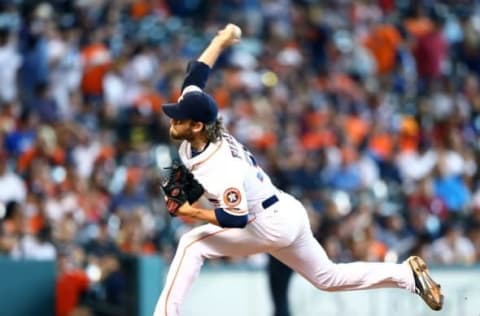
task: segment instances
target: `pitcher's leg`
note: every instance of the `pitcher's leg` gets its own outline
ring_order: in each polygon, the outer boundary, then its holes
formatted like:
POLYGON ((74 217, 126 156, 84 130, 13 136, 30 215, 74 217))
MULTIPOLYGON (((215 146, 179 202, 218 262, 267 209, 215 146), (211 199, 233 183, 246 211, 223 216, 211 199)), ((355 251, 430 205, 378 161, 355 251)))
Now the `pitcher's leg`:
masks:
POLYGON ((180 314, 180 305, 193 280, 197 277, 205 258, 201 254, 201 250, 202 246, 194 245, 206 237, 223 232, 221 228, 214 229, 212 226, 206 225, 197 228, 183 235, 179 242, 175 255, 171 263, 165 282, 164 287, 156 305, 154 316, 176 316, 180 314))
POLYGON ((359 262, 340 264, 333 263, 327 256, 323 248, 314 238, 310 232, 305 232, 290 246, 271 253, 274 256, 286 264, 299 273, 315 286, 320 289, 328 291, 342 291, 389 287, 394 288, 404 288, 414 293, 415 287, 413 275, 411 268, 406 264, 381 263, 359 262))
POLYGON ((254 231, 249 227, 242 229, 234 229, 222 228, 211 224, 198 227, 187 233, 181 238, 174 258, 170 266, 165 283, 165 284, 155 309, 154 316, 176 316, 180 315, 180 307, 188 290, 193 282, 196 278, 205 259, 216 258, 226 256, 244 256, 260 252, 265 252, 266 248, 259 240, 254 231))

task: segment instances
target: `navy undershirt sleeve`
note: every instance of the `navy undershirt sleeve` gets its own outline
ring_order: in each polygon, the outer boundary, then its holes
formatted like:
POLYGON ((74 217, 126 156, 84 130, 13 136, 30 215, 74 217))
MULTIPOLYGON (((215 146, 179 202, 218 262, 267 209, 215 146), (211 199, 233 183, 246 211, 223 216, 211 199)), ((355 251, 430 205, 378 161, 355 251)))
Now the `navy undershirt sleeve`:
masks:
POLYGON ((195 61, 190 61, 187 67, 187 74, 183 83, 182 87, 182 91, 188 86, 193 85, 197 86, 203 90, 204 89, 209 76, 210 71, 210 67, 205 63, 194 60, 195 61))
POLYGON ((244 228, 246 225, 248 221, 248 216, 247 214, 243 215, 232 215, 228 213, 222 208, 216 208, 215 210, 215 214, 218 222, 221 227, 236 228, 244 228))

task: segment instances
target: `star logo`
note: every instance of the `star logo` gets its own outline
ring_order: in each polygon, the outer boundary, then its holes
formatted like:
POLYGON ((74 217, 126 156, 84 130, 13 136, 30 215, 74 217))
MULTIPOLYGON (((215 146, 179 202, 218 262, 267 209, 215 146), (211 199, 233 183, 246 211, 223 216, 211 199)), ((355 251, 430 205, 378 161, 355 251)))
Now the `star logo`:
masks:
POLYGON ((233 203, 237 201, 238 199, 238 197, 236 193, 234 192, 230 192, 229 194, 228 192, 227 198, 230 203, 233 203))
POLYGON ((224 192, 223 197, 224 203, 229 207, 233 207, 238 205, 241 201, 241 194, 239 190, 235 188, 229 188, 224 192))

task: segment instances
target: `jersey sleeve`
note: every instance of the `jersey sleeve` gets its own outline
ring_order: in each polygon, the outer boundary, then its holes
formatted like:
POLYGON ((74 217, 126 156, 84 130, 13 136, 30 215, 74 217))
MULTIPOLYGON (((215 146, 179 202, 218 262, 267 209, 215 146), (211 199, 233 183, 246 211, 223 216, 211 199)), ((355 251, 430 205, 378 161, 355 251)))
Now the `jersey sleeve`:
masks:
POLYGON ((220 208, 224 209, 228 213, 232 215, 238 216, 247 215, 248 211, 247 206, 245 194, 243 190, 237 186, 231 185, 233 186, 228 187, 223 190, 222 195, 220 202, 220 208))
POLYGON ((225 186, 222 191, 220 199, 220 206, 215 209, 215 215, 218 222, 221 227, 236 228, 243 228, 247 225, 248 221, 248 212, 245 193, 241 185, 232 182, 229 186, 225 186))
POLYGON ((231 215, 237 216, 241 216, 248 215, 248 211, 246 195, 244 187, 244 173, 241 165, 239 163, 239 167, 231 168, 236 170, 224 170, 222 177, 223 178, 222 185, 218 187, 219 203, 219 207, 225 210, 225 212, 231 215))
POLYGON ((197 86, 202 90, 204 89, 209 76, 210 71, 210 67, 204 63, 193 60, 195 61, 190 61, 187 67, 187 72, 186 76, 182 85, 182 91, 189 86, 197 86))
POLYGON ((218 185, 215 189, 217 198, 217 205, 215 211, 218 220, 221 226, 226 227, 243 227, 246 223, 248 215, 247 198, 244 187, 244 177, 245 173, 241 164, 234 161, 233 165, 228 163, 228 167, 217 169, 216 179, 219 179, 218 185), (238 223, 243 224, 243 226, 238 223))

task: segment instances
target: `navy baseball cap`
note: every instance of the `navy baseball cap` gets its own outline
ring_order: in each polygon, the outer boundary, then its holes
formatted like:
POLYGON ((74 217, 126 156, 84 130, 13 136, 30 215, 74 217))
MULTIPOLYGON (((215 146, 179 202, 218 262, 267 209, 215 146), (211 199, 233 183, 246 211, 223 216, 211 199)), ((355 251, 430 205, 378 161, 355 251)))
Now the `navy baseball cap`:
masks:
POLYGON ((207 124, 214 122, 217 118, 218 110, 216 103, 210 95, 201 91, 192 91, 184 94, 177 103, 164 104, 162 107, 165 114, 172 119, 181 120, 189 119, 207 124))

